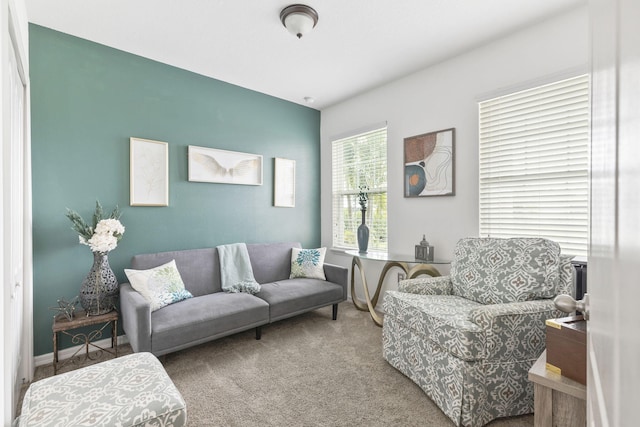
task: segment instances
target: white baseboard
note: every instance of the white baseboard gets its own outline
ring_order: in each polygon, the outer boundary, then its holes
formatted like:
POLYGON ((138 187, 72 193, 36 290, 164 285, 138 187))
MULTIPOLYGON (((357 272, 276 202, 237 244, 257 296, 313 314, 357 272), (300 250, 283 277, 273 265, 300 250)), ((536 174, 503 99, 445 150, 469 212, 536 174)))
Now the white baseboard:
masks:
MULTIPOLYGON (((80 350, 78 353, 79 355, 84 354, 84 344, 64 349, 58 351, 58 360, 60 361, 68 359, 74 355, 76 351, 80 350)), ((50 353, 39 355, 34 358, 35 365, 36 367, 53 363, 53 352, 50 353)), ((103 339, 91 343, 104 348, 110 348, 111 344, 111 338, 103 339)), ((127 344, 128 342, 126 335, 119 335, 117 338, 117 345, 127 344)), ((89 351, 92 351, 91 346, 89 351)), ((93 350, 97 350, 94 347, 93 350)))

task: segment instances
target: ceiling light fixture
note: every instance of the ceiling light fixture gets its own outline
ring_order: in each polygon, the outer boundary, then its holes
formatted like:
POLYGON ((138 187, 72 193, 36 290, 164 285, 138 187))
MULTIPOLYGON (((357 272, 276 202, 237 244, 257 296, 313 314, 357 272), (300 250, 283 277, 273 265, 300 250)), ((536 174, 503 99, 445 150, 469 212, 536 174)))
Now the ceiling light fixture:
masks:
POLYGON ((315 27, 318 21, 318 14, 314 9, 306 5, 299 4, 296 4, 285 7, 280 14, 280 19, 285 28, 291 33, 295 35, 300 39, 305 34, 315 27))

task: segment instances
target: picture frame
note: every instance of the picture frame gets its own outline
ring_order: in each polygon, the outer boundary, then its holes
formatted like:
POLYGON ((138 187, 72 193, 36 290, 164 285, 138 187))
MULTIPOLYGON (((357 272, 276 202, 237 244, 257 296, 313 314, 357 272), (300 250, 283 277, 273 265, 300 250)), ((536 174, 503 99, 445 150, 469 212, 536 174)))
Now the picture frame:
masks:
POLYGON ((130 206, 169 206, 168 158, 168 143, 164 142, 132 137, 130 137, 130 206))
POLYGON ((296 164, 295 160, 280 158, 274 158, 274 206, 279 207, 295 207, 295 168, 296 164))
POLYGON ((188 145, 188 180, 191 182, 202 182, 232 184, 247 185, 262 185, 263 181, 263 159, 262 155, 223 150, 219 149, 188 145))
POLYGON ((436 196, 455 196, 455 127, 405 138, 404 143, 403 169, 404 175, 404 198, 436 196))

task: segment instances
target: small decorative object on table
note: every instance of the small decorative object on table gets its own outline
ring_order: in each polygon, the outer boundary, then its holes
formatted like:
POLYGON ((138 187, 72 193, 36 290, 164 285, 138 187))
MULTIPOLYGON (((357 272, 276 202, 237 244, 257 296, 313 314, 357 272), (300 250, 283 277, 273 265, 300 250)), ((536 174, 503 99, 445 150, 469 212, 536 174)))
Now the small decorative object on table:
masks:
POLYGON ((368 186, 364 185, 359 186, 360 191, 358 195, 358 203, 360 204, 362 217, 362 221, 360 225, 357 230, 357 238, 359 250, 360 253, 367 253, 369 237, 369 229, 365 223, 365 219, 367 207, 368 195, 367 191, 369 190, 368 186))
POLYGON ((117 206, 108 217, 103 219, 103 212, 102 207, 97 200, 95 212, 93 216, 93 225, 89 226, 79 214, 72 210, 68 209, 66 215, 72 222, 72 229, 79 233, 79 242, 90 247, 94 256, 94 260, 91 270, 81 284, 80 293, 80 304, 88 316, 92 316, 107 313, 115 308, 118 294, 118 283, 114 273, 110 268, 107 255, 109 251, 115 249, 125 230, 119 219, 121 214, 117 206))
POLYGON ((434 261, 434 248, 426 239, 424 234, 422 240, 419 245, 415 245, 415 258, 419 260, 426 261, 434 261))
POLYGON ((79 298, 80 297, 76 296, 69 301, 65 301, 67 300, 63 298, 57 300, 58 307, 50 307, 50 309, 58 312, 63 314, 69 321, 73 320, 73 319, 77 304, 79 303, 79 298))

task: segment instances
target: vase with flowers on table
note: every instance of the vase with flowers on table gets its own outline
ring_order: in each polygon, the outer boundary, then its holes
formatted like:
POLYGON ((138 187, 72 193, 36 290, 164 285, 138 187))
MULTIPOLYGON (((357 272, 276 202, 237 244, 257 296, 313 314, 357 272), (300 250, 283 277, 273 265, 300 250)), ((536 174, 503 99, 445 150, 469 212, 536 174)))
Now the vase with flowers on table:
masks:
POLYGON ((115 309, 119 291, 117 279, 109 264, 108 253, 115 248, 124 234, 125 228, 120 221, 121 213, 118 206, 106 217, 99 202, 97 200, 91 226, 75 211, 68 209, 66 215, 72 223, 72 229, 79 234, 79 243, 89 246, 93 254, 93 264, 88 274, 81 284, 79 298, 80 304, 88 316, 95 316, 107 313, 115 309))

